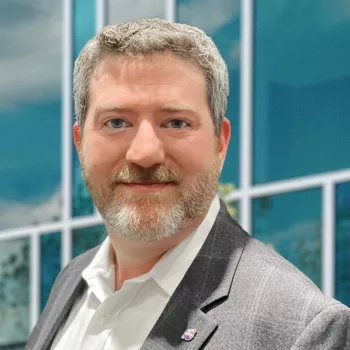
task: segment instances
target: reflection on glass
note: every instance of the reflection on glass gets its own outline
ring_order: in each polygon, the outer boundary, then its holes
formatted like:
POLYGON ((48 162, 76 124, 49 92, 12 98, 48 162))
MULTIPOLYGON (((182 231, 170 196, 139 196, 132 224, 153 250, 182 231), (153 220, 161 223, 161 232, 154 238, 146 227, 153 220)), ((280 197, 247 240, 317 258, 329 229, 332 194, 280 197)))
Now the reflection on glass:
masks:
POLYGON ((238 222, 240 222, 240 205, 239 201, 233 201, 226 204, 228 211, 233 218, 238 222))
POLYGON ((73 258, 95 247, 101 243, 107 236, 106 230, 104 225, 98 225, 100 226, 89 227, 73 230, 73 258))
POLYGON ((232 183, 219 183, 217 189, 217 193, 220 199, 224 202, 229 213, 236 221, 239 221, 239 202, 237 201, 231 201, 227 200, 227 197, 235 191, 235 188, 232 183))
POLYGON ((178 22, 196 26, 204 30, 213 39, 224 59, 228 67, 230 80, 230 93, 228 101, 228 106, 227 117, 231 123, 231 139, 225 164, 220 180, 224 183, 230 182, 237 187, 239 186, 238 159, 239 155, 239 85, 240 73, 239 69, 240 65, 239 61, 240 55, 240 0, 234 0, 229 1, 223 0, 195 1, 181 0, 178 3, 178 22))
POLYGON ((30 308, 29 304, 30 296, 30 276, 29 253, 29 248, 30 244, 29 239, 19 239, 11 241, 0 241, 0 318, 1 322, 0 331, 0 346, 20 343, 26 341, 29 333, 30 308))
MULTIPOLYGON (((73 60, 74 62, 79 53, 89 39, 95 35, 95 0, 74 0, 73 5, 73 60)), ((73 206, 72 210, 74 216, 89 215, 94 213, 94 206, 90 195, 86 188, 86 187, 82 178, 80 165, 76 150, 73 146, 73 206)))
POLYGON ((115 24, 130 20, 133 20, 147 18, 153 18, 155 17, 160 18, 164 18, 164 0, 108 0, 107 5, 108 3, 108 16, 107 20, 108 24, 115 24))
POLYGON ((17 227, 58 220, 60 216, 60 191, 61 171, 60 167, 61 87, 61 29, 62 15, 61 2, 54 0, 30 2, 30 6, 24 1, 6 1, 6 5, 1 6, 0 63, 1 68, 0 91, 0 157, 1 161, 0 174, 0 229, 17 227))
POLYGON ((228 212, 235 221, 240 222, 240 213, 239 211, 240 205, 239 201, 224 201, 226 208, 228 212))
POLYGON ((349 111, 350 107, 350 47, 349 43, 350 31, 349 1, 304 1, 286 0, 284 1, 255 1, 254 66, 254 183, 261 183, 345 168, 349 167, 350 131, 349 111))
POLYGON ((336 185, 336 270, 335 268, 336 274, 335 278, 336 284, 335 293, 335 297, 343 303, 350 307, 350 233, 350 182, 336 185))
POLYGON ((283 256, 303 272, 316 284, 321 287, 322 262, 321 257, 322 244, 321 227, 321 191, 317 189, 316 189, 258 198, 253 201, 253 236, 259 240, 271 246, 283 256))
POLYGON ((61 269, 61 233, 51 233, 40 236, 41 256, 41 292, 40 303, 41 311, 44 309, 54 282, 61 269))

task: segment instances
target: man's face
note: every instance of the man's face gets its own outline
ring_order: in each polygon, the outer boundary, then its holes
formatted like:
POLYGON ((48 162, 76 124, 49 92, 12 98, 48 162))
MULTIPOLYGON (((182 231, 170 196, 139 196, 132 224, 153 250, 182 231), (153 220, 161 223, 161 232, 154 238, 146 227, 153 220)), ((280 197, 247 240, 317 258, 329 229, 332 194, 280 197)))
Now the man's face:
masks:
POLYGON ((225 157, 230 135, 230 126, 228 120, 224 120, 220 137, 216 137, 208 103, 204 73, 193 63, 169 53, 158 54, 149 57, 133 59, 115 55, 106 57, 96 70, 91 80, 89 104, 83 132, 75 123, 74 128, 74 139, 80 158, 84 179, 95 203, 103 218, 107 227, 121 235, 138 241, 154 241, 173 235, 196 218, 206 213, 215 194, 218 177, 225 157))

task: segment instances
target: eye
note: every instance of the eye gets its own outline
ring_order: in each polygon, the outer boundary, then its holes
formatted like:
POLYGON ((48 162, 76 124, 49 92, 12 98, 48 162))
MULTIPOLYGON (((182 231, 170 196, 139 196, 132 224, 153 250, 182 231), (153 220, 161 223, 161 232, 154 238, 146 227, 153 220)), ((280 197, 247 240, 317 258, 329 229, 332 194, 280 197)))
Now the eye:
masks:
POLYGON ((179 119, 175 119, 171 120, 165 124, 165 127, 170 128, 180 129, 189 126, 189 123, 183 120, 179 119))
POLYGON ((111 129, 120 129, 125 128, 131 125, 122 119, 118 118, 114 118, 107 121, 105 125, 111 129))

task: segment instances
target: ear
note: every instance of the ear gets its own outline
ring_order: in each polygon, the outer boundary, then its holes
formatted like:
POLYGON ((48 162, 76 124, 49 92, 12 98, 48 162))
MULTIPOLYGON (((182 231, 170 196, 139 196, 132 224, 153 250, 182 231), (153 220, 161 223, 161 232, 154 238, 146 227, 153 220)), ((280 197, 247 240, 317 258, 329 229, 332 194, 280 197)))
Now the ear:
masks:
POLYGON ((230 121, 225 117, 223 120, 221 128, 221 132, 219 138, 219 156, 221 161, 222 167, 225 160, 229 143, 231 135, 231 128, 230 121))
POLYGON ((73 126, 73 138, 74 142, 78 155, 80 154, 81 142, 81 131, 79 126, 77 122, 75 122, 73 126))

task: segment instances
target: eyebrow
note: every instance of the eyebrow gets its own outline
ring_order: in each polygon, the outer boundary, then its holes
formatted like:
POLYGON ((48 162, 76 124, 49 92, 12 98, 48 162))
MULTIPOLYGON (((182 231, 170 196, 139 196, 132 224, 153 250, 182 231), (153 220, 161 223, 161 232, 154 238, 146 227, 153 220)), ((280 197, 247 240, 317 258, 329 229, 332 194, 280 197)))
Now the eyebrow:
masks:
POLYGON ((108 113, 111 112, 119 112, 117 113, 124 112, 132 112, 133 110, 133 109, 120 106, 121 105, 106 105, 97 108, 94 113, 94 118, 96 118, 102 114, 108 113))
POLYGON ((182 113, 180 112, 189 113, 194 115, 198 115, 198 112, 194 109, 192 107, 185 105, 169 104, 164 106, 159 110, 173 113, 182 113))
MULTIPOLYGON (((134 108, 120 105, 116 105, 115 104, 111 105, 107 105, 99 107, 95 110, 94 117, 95 119, 101 115, 107 113, 113 112, 122 113, 131 113, 136 111, 136 109, 134 108)), ((172 113, 174 114, 179 113, 188 113, 197 116, 198 112, 190 106, 182 104, 168 104, 158 109, 160 110, 158 111, 172 113)))

